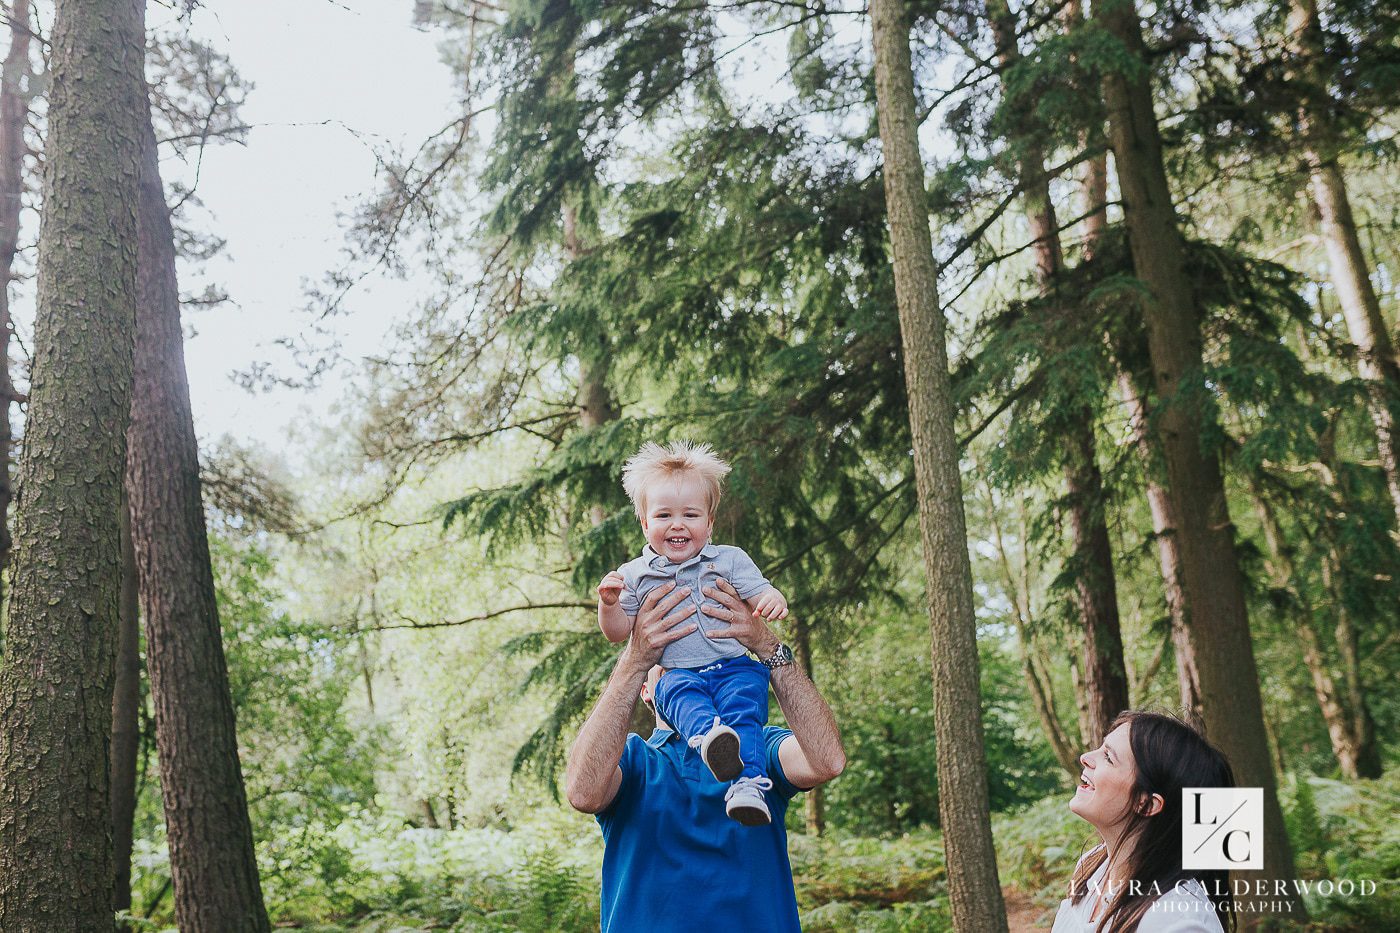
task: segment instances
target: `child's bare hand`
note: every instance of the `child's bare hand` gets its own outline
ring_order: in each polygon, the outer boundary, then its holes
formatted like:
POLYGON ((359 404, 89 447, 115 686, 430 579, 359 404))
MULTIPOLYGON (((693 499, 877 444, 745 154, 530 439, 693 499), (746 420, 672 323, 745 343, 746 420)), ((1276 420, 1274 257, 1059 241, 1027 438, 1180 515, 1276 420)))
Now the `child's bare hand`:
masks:
POLYGON ((614 571, 605 576, 596 589, 600 602, 606 606, 612 606, 617 604, 624 586, 624 580, 620 572, 614 571))
POLYGON ((768 621, 780 620, 788 616, 788 605, 784 595, 775 588, 770 588, 756 599, 753 608, 755 613, 768 621))

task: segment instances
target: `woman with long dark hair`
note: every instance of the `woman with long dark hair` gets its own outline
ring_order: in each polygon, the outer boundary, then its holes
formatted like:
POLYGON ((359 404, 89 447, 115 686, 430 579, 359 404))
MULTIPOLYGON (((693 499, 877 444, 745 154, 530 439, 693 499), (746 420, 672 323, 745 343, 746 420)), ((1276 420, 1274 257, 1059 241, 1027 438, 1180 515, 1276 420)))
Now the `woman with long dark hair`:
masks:
POLYGON ((1061 904, 1051 933, 1219 933, 1235 927, 1234 904, 1230 897, 1228 872, 1182 869, 1182 789, 1186 787, 1234 787, 1234 777, 1227 759, 1192 727, 1174 717, 1130 710, 1117 716, 1100 747, 1080 757, 1083 773, 1069 809, 1094 827, 1102 842, 1078 861, 1067 897, 1061 904))

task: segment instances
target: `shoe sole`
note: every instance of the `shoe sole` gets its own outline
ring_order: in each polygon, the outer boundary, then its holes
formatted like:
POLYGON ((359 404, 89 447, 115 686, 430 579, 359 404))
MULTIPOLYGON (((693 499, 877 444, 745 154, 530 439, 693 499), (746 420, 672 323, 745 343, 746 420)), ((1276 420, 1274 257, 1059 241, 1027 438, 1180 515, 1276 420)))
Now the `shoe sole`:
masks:
POLYGON ((729 782, 739 777, 744 767, 740 754, 740 744, 737 735, 726 733, 716 736, 705 749, 704 760, 716 779, 721 782, 729 782))
POLYGON ((771 817, 769 813, 756 807, 746 806, 739 806, 727 811, 729 817, 746 826, 763 826, 771 823, 771 817))

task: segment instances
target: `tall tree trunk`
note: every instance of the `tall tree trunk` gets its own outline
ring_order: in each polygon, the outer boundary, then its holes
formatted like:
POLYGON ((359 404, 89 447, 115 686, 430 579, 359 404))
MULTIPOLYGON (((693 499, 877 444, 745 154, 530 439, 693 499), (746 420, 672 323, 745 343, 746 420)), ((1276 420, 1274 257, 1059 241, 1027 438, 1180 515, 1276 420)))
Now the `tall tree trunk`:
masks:
MULTIPOLYGON (((1064 730, 1056 710, 1051 682, 1038 663, 1037 649, 1030 631, 1031 607, 1027 578, 1030 574, 1029 568, 1024 564, 1018 581, 1013 570, 998 516, 998 507, 990 482, 984 484, 998 559, 1017 634, 1023 677, 1044 733, 1058 762, 1072 778, 1077 778, 1083 769, 1078 760, 1080 752, 1064 730)), ((1024 544, 1026 538, 1023 520, 1021 540, 1024 544)))
POLYGON ((1375 729, 1375 724, 1362 687, 1358 631, 1335 582, 1337 573, 1337 550, 1334 541, 1332 553, 1324 563, 1324 583, 1332 595, 1332 601, 1336 614, 1334 637, 1340 658, 1343 681, 1346 688, 1347 705, 1351 712, 1351 731, 1357 751, 1356 768, 1358 777, 1371 778, 1380 777, 1383 769, 1375 729))
MULTIPOLYGON (((1120 394, 1127 408, 1134 442, 1144 468, 1146 497, 1148 501, 1175 658, 1181 708, 1199 721, 1202 715, 1198 675, 1185 621, 1184 600, 1181 593, 1179 544, 1175 536, 1176 523, 1172 504, 1165 488, 1157 479, 1156 456, 1148 427, 1147 392, 1136 374, 1130 371, 1119 353, 1117 380, 1120 394)), ((1098 153, 1087 161, 1081 184, 1085 260, 1091 260, 1097 253, 1108 228, 1107 207, 1108 175, 1106 153, 1098 153)), ((1063 16, 1071 28, 1083 21, 1080 0, 1070 0, 1063 16)), ((1086 138, 1084 143, 1089 146, 1094 141, 1086 138)))
POLYGON ((7 517, 12 496, 10 462, 13 433, 9 405, 18 400, 10 369, 9 350, 13 327, 10 310, 9 286, 13 279, 13 263, 18 248, 19 220, 24 190, 25 127, 29 109, 28 94, 21 84, 30 74, 30 0, 14 0, 9 9, 10 45, 0 73, 0 575, 9 567, 12 543, 7 517))
POLYGON ((1359 372, 1368 385, 1369 407, 1377 435, 1379 459, 1386 479, 1396 517, 1396 531, 1400 532, 1400 409, 1400 363, 1382 315, 1355 223, 1337 150, 1338 142, 1329 112, 1331 94, 1323 67, 1326 54, 1315 0, 1291 0, 1288 27, 1293 48, 1301 63, 1302 105, 1299 115, 1304 154, 1329 265, 1329 272, 1352 342, 1357 347, 1359 372))
POLYGON ((137 765, 140 742, 140 649, 139 590, 128 508, 124 496, 121 511, 121 583, 114 693, 112 707, 113 724, 111 746, 111 819, 115 869, 112 907, 116 911, 130 910, 131 905, 131 862, 133 838, 133 823, 137 793, 137 765))
POLYGON ((185 366, 172 230, 159 172, 155 137, 147 108, 137 137, 141 142, 139 303, 127 480, 147 637, 148 669, 153 700, 177 922, 182 931, 264 931, 270 929, 260 890, 240 763, 200 489, 198 455, 185 366))
POLYGON ((1291 592, 1297 608, 1289 616, 1290 627, 1298 634, 1303 655, 1334 751, 1345 775, 1355 779, 1355 750, 1352 744, 1347 713, 1342 704, 1342 699, 1323 657, 1320 641, 1314 628, 1313 609, 1302 580, 1295 588, 1296 569, 1272 505, 1267 502, 1257 487, 1252 491, 1255 510, 1260 520, 1268 555, 1268 568, 1274 589, 1291 592))
POLYGON ((141 20, 133 0, 57 0, 51 42, 48 130, 31 388, 23 451, 11 606, 5 664, 0 670, 0 929, 13 933, 111 929, 113 868, 110 834, 109 752, 120 573, 119 512, 132 368, 131 337, 136 289, 136 222, 138 144, 143 96, 141 20))
POLYGON ((1118 377, 1120 393, 1128 410, 1130 427, 1146 478, 1145 487, 1167 610, 1178 679, 1180 706, 1199 721, 1203 721, 1200 679, 1193 647, 1186 624, 1185 603, 1181 581, 1181 559, 1174 505, 1165 487, 1154 478, 1158 468, 1154 442, 1148 427, 1148 412, 1145 390, 1127 370, 1120 370, 1118 377))
POLYGON ((909 42, 909 25, 901 0, 873 0, 871 7, 878 119, 883 152, 883 174, 906 383, 930 621, 940 820, 944 838, 950 902, 955 926, 961 930, 994 933, 1008 929, 990 830, 985 746, 980 712, 979 663, 953 401, 944 340, 945 323, 936 293, 936 278, 919 146, 909 42))
MULTIPOLYGON (((595 430, 604 424, 617 419, 620 414, 614 402, 608 386, 608 379, 611 361, 611 348, 606 336, 600 336, 596 346, 588 350, 581 350, 579 357, 580 374, 577 401, 579 408, 579 426, 585 431, 595 430)), ((602 504, 595 504, 589 507, 589 519, 595 528, 606 520, 606 510, 602 504)))
MULTIPOLYGON (((1270 759, 1243 585, 1218 457, 1202 448, 1203 437, 1215 430, 1215 413, 1200 397, 1203 359, 1199 311, 1185 267, 1185 250, 1166 177, 1139 21, 1132 0, 1105 0, 1095 13, 1104 30, 1119 41, 1134 65, 1104 74, 1110 133, 1135 272, 1151 293, 1141 303, 1156 390, 1163 405, 1155 420, 1176 517, 1187 625, 1199 677, 1206 728, 1211 739, 1229 756, 1241 785, 1264 788, 1264 878, 1278 880, 1294 877, 1293 861, 1270 759)), ((1269 903, 1287 902, 1295 918, 1303 915, 1302 900, 1287 896, 1269 903)))
MULTIPOLYGON (((585 431, 590 431, 618 418, 620 414, 608 386, 611 363, 611 346, 607 337, 600 333, 594 346, 580 348, 578 355, 580 371, 576 403, 579 408, 579 425, 585 431)), ((572 263, 588 253, 578 227, 577 211, 572 205, 566 204, 562 212, 563 234, 566 259, 572 263)), ((590 520, 595 527, 602 524, 606 517, 604 506, 595 504, 589 510, 590 520)))
MULTIPOLYGON (((1097 463, 1094 412, 1087 405, 1078 410, 1064 440, 1064 464, 1074 564, 1077 568, 1075 584, 1084 644, 1084 685, 1089 713, 1088 746, 1097 748, 1113 719, 1129 705, 1112 551, 1104 514, 1102 479, 1097 463)), ((1037 128, 1030 106, 1004 79, 1020 59, 1016 21, 1006 0, 987 0, 987 11, 994 37, 1007 105, 1016 115, 1011 122, 1022 135, 1008 140, 1019 154, 1016 169, 1032 240, 1038 284, 1043 294, 1050 294, 1063 268, 1063 251, 1043 151, 1036 138, 1037 128)))

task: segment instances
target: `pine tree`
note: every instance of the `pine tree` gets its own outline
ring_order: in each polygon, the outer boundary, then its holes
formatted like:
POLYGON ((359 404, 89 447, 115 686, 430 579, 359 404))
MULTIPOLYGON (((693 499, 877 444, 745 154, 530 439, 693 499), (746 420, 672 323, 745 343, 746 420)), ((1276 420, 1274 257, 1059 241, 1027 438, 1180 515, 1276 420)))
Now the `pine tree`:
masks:
MULTIPOLYGON (((1268 750, 1259 683, 1240 568, 1218 455, 1204 444, 1217 429, 1215 408, 1204 396, 1201 315, 1186 268, 1185 249, 1165 171, 1138 15, 1132 0, 1110 0, 1096 8, 1095 19, 1122 48, 1124 61, 1103 75, 1110 134, 1135 273, 1151 293, 1140 301, 1157 396, 1163 401, 1154 418, 1178 522, 1183 597, 1208 735, 1229 756, 1240 784, 1265 789, 1265 876, 1278 879, 1293 877, 1293 863, 1268 750)), ((1298 913, 1303 907, 1296 898, 1288 898, 1298 913)))
POLYGON ((126 471, 133 539, 146 627, 147 654, 178 925, 197 930, 264 931, 270 929, 259 882, 241 768, 200 488, 198 453, 185 366, 173 234, 159 169, 154 129, 146 107, 141 125, 139 306, 136 321, 136 357, 126 471))
POLYGON ((1298 122, 1303 152, 1329 264, 1329 274, 1358 356, 1357 367, 1366 383, 1369 407, 1377 438, 1377 451, 1396 517, 1395 531, 1400 532, 1400 360, 1381 310, 1356 225, 1341 164, 1342 140, 1331 115, 1335 107, 1324 66, 1327 55, 1316 0, 1291 0, 1287 28, 1300 69, 1298 122))
MULTIPOLYGON (((1072 560, 1083 641, 1084 697, 1089 728, 1083 738, 1090 747, 1097 747, 1115 717, 1129 706, 1127 675, 1124 665, 1115 573, 1105 514, 1105 498, 1097 453, 1096 414, 1088 403, 1079 403, 1057 426, 1063 439, 1062 467, 1065 479, 1073 552, 1072 560)), ((1064 255, 1041 140, 1047 136, 1030 103, 1011 80, 1023 62, 1017 40, 1017 22, 1005 0, 988 0, 987 15, 994 36, 1006 103, 1003 119, 1009 128, 1013 167, 1031 234, 1037 284, 1042 296, 1052 296, 1064 268, 1064 255)))
POLYGON ((141 17, 132 0, 59 0, 51 38, 51 76, 33 368, 20 482, 13 589, 5 666, 0 671, 0 928, 21 933, 111 928, 113 881, 108 766, 120 558, 119 517, 125 428, 129 410, 137 258, 136 225, 138 146, 143 96, 141 17))
POLYGON ((887 211, 905 369, 931 632, 940 813, 954 925, 962 930, 994 931, 1008 929, 991 835, 986 778, 986 758, 980 709, 979 665, 953 403, 929 227, 909 49, 909 26, 900 0, 872 0, 871 11, 876 83, 887 211))

